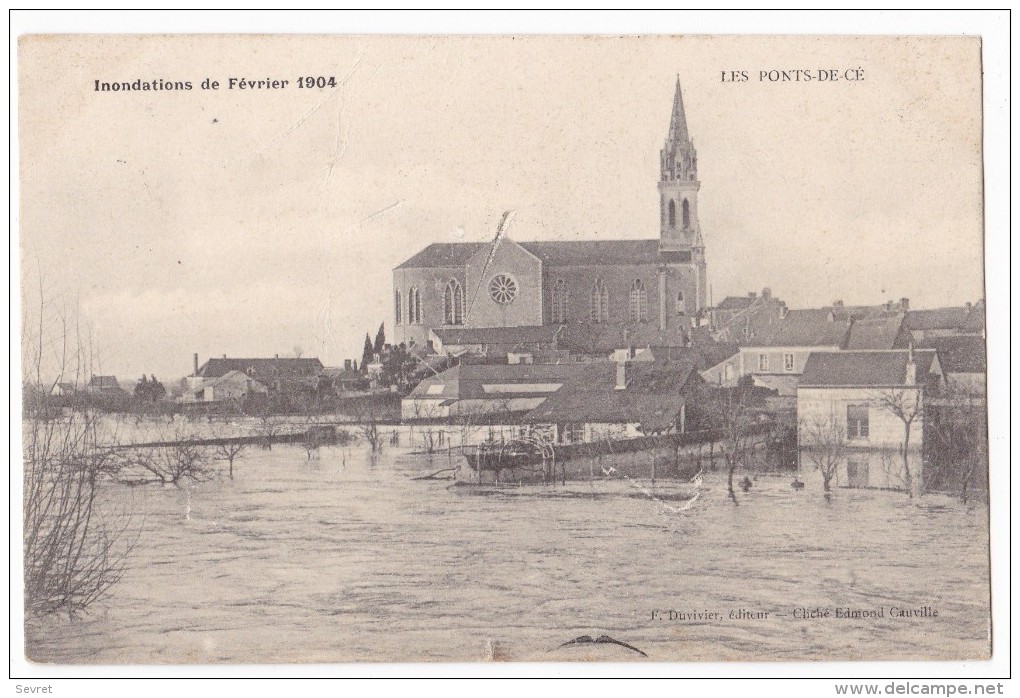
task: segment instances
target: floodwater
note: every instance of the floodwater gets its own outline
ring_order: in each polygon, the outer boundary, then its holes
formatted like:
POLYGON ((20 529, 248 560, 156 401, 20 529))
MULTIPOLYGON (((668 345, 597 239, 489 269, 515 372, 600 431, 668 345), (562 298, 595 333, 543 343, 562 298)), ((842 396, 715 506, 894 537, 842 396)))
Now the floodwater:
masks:
POLYGON ((447 467, 447 454, 427 456, 389 447, 373 458, 364 444, 341 448, 325 448, 310 461, 300 447, 249 448, 235 464, 235 477, 176 487, 111 485, 107 491, 110 517, 129 511, 136 540, 125 577, 86 617, 31 620, 26 629, 27 654, 34 661, 100 664, 138 663, 555 660, 645 660, 639 653, 612 643, 560 645, 581 636, 607 635, 645 653, 650 660, 979 659, 990 654, 986 507, 932 494, 913 501, 900 492, 838 489, 827 502, 813 477, 803 490, 792 489, 789 476, 760 477, 734 506, 719 475, 709 472, 699 498, 687 506, 644 483, 617 481, 476 491, 447 481, 411 479, 447 467), (867 612, 868 618, 835 618, 837 608, 867 612), (902 618, 895 609, 912 609, 916 615, 902 618), (830 617, 801 618, 819 609, 830 617))

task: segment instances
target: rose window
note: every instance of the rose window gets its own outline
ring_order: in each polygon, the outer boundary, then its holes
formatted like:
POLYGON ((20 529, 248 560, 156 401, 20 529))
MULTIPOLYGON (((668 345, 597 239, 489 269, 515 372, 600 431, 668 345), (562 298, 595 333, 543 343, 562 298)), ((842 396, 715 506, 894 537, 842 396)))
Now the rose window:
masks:
POLYGON ((496 302, 502 304, 507 304, 512 302, 516 297, 518 290, 517 284, 510 276, 503 274, 498 274, 489 282, 489 293, 491 298, 496 302))

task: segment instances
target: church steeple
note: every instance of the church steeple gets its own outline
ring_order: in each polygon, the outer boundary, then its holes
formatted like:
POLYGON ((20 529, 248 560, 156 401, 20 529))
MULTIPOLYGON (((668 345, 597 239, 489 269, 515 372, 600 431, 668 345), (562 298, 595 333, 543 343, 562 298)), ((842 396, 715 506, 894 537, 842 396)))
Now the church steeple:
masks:
POLYGON ((675 142, 678 141, 689 141, 686 118, 683 103, 682 92, 679 75, 677 75, 674 100, 670 125, 667 140, 675 142))
MULTIPOLYGON (((682 305, 685 313, 696 313, 706 306, 706 288, 704 246, 698 214, 698 193, 700 189, 697 154, 688 129, 679 75, 676 84, 668 134, 660 153, 660 178, 658 186, 660 197, 660 260, 667 268, 684 279, 687 290, 676 297, 678 308, 682 305)), ((667 310, 663 306, 660 310, 660 325, 665 325, 667 310)), ((661 294, 665 298, 665 285, 661 294)))
POLYGON ((663 148, 661 152, 661 181, 684 180, 697 180, 697 154, 689 135, 683 102, 681 85, 678 75, 676 85, 673 106, 668 134, 663 148))

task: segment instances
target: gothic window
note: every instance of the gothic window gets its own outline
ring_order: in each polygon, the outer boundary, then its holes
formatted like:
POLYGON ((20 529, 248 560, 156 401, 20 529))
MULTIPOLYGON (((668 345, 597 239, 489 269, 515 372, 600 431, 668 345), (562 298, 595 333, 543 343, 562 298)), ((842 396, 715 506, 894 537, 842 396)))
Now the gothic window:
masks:
POLYGON ((464 295, 462 287, 456 279, 451 279, 447 285, 444 294, 444 316, 445 324, 452 325, 460 325, 464 323, 464 295))
POLYGON ((685 311, 684 294, 679 290, 676 297, 676 313, 679 317, 685 315, 685 311))
POLYGON ((394 292, 394 301, 395 323, 396 325, 400 325, 402 321, 402 298, 400 290, 396 289, 394 292))
POLYGON ((555 283, 552 290, 552 323, 563 324, 567 323, 568 305, 568 289, 566 281, 562 279, 558 279, 555 283))
POLYGON ((489 287, 489 293, 492 300, 500 304, 509 304, 516 298, 518 291, 518 287, 516 281, 506 274, 498 274, 490 280, 489 287))
POLYGON ((631 323, 647 322, 648 318, 648 309, 647 292, 641 279, 635 279, 632 285, 629 296, 629 305, 630 319, 631 323))
POLYGON ((416 287, 412 287, 408 293, 408 324, 421 324, 423 315, 421 304, 420 292, 416 287))
POLYGON ((600 278, 596 278, 592 286, 590 301, 590 318, 593 323, 604 323, 608 322, 608 295, 606 287, 604 283, 600 278))
POLYGON ((682 210, 682 223, 685 230, 690 228, 690 207, 688 199, 684 199, 682 203, 681 212, 682 210))
POLYGON ((670 200, 668 206, 668 224, 670 228, 675 227, 676 221, 676 208, 674 200, 670 200))

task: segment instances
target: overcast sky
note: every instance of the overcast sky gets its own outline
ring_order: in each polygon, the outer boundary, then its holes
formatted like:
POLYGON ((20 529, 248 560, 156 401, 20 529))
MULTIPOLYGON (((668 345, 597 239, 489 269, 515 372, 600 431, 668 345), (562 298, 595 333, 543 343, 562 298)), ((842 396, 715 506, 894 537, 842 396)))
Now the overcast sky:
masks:
POLYGON ((142 371, 173 379, 191 372, 191 356, 268 356, 301 350, 331 366, 359 355, 364 334, 391 322, 391 269, 431 241, 487 241, 506 209, 516 211, 509 234, 514 240, 648 238, 658 236, 658 156, 668 126, 676 74, 682 79, 688 124, 699 154, 700 213, 713 299, 768 287, 793 308, 909 297, 913 308, 962 303, 982 297, 980 45, 971 39, 691 38, 512 38, 93 37, 28 39, 20 47, 22 285, 31 292, 40 268, 51 306, 74 307, 92 329, 103 371, 133 381, 142 371), (861 82, 760 82, 759 70, 863 70, 861 82), (95 81, 189 80, 194 90, 104 93, 92 90, 95 81), (287 89, 269 91, 227 90, 229 77, 290 79, 287 89), (337 77, 336 90, 297 90, 300 75, 337 77), (721 74, 747 70, 747 83, 722 82, 721 74), (199 89, 206 76, 222 83, 218 92, 199 89))

